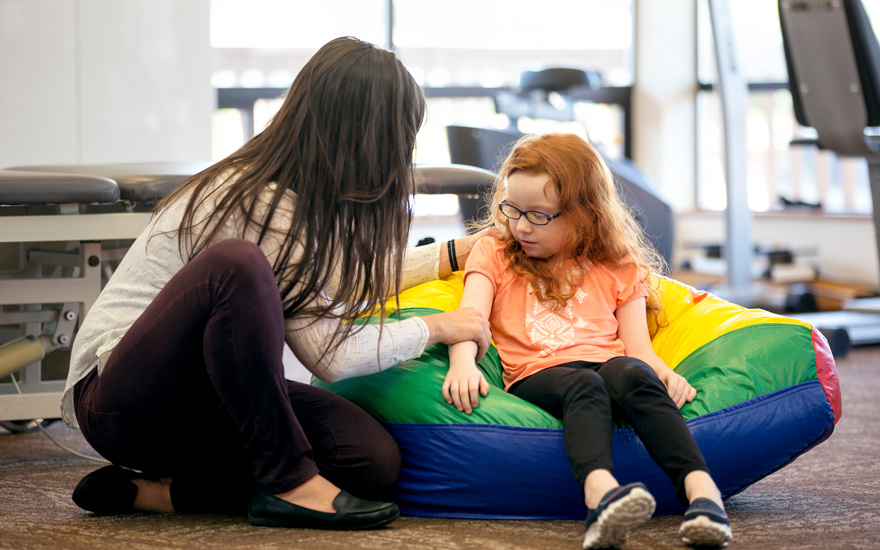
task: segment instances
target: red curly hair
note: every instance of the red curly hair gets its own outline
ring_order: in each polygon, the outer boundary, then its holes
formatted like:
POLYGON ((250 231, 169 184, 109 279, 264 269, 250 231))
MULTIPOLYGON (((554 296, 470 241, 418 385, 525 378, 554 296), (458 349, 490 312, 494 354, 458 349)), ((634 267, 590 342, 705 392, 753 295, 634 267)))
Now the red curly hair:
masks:
POLYGON ((497 226, 503 231, 499 239, 503 242, 513 271, 530 282, 539 300, 564 307, 583 281, 583 273, 595 262, 609 263, 616 266, 637 265, 649 290, 648 308, 656 313, 660 307, 659 293, 649 275, 665 271, 662 260, 647 240, 641 227, 619 195, 610 171, 600 154, 582 138, 574 134, 548 134, 540 136, 525 136, 516 143, 501 168, 496 179, 490 211, 479 227, 497 226), (506 180, 512 174, 520 171, 532 174, 546 173, 550 178, 546 185, 556 191, 561 217, 551 223, 564 223, 568 229, 559 253, 549 258, 532 258, 527 255, 511 234, 508 218, 501 214, 498 204, 506 197, 506 180), (581 270, 564 269, 564 265, 573 258, 581 270))

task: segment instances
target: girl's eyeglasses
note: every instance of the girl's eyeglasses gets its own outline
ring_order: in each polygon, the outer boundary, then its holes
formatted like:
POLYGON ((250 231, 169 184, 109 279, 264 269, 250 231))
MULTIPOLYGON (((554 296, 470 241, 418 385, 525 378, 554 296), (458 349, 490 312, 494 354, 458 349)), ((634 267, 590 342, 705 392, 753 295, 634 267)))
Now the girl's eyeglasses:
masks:
POLYGON ((552 215, 537 211, 523 211, 503 200, 499 205, 499 209, 504 216, 510 219, 520 219, 523 215, 531 224, 541 226, 549 224, 552 220, 557 218, 561 215, 560 211, 552 215))

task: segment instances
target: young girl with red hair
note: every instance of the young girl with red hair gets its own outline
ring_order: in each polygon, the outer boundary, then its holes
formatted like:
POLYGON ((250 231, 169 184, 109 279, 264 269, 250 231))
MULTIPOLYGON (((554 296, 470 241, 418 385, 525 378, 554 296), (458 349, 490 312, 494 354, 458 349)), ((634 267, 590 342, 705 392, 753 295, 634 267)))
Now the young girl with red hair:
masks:
MULTIPOLYGON (((496 182, 491 211, 484 225, 500 227, 502 235, 479 240, 466 263, 462 307, 473 307, 488 318, 502 364, 505 390, 536 405, 562 420, 566 451, 573 472, 584 491, 587 513, 584 549, 621 545, 631 529, 651 518, 656 501, 641 482, 620 486, 613 475, 612 446, 613 421, 629 422, 675 487, 678 500, 689 506, 679 533, 690 544, 724 546, 732 535, 718 489, 679 409, 696 396, 696 390, 653 352, 646 315, 659 313, 660 299, 651 278, 663 265, 617 192, 610 171, 596 150, 580 137, 567 133, 519 139, 503 165, 496 182)), ((446 401, 468 415, 490 388, 474 362, 478 350, 471 341, 450 346, 450 367, 441 391, 446 401)))

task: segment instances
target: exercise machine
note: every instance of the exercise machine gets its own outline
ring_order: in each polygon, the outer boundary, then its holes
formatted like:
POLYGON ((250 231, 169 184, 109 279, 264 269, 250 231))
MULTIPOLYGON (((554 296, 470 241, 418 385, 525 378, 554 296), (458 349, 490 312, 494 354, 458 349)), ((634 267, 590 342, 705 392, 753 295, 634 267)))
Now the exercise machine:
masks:
MULTIPOLYGON (((805 143, 833 152, 839 156, 864 158, 867 162, 872 199, 876 242, 880 259, 880 130, 880 46, 861 0, 835 0, 824 2, 804 0, 779 0, 778 5, 785 55, 795 116, 800 125, 814 128, 818 137, 805 143)), ((880 298, 860 298, 847 301, 842 312, 818 313, 799 316, 819 327, 845 331, 854 345, 880 342, 880 298)), ((799 140, 798 145, 803 146, 806 140, 799 140)))

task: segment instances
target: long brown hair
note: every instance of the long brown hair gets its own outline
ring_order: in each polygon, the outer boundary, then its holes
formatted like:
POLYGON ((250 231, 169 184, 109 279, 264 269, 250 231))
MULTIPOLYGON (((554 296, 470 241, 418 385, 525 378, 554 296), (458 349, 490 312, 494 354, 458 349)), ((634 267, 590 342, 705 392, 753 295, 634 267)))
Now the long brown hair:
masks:
MULTIPOLYGON (((295 194, 293 217, 272 270, 279 281, 285 318, 305 314, 351 321, 361 314, 379 309, 384 315, 384 300, 400 291, 403 257, 412 217, 410 198, 414 191, 412 165, 415 137, 424 119, 426 108, 424 93, 394 54, 350 36, 331 40, 312 57, 296 77, 280 109, 264 130, 228 157, 183 183, 157 206, 159 212, 180 198, 189 198, 177 232, 180 249, 189 251, 190 259, 206 248, 221 226, 240 216, 249 228, 259 229, 257 243, 262 241, 287 189, 295 194), (217 199, 216 209, 197 221, 195 212, 209 199, 217 199), (332 290, 332 298, 327 305, 314 305, 313 300, 319 293, 332 290), (268 205, 257 200, 274 184, 274 192, 268 205), (333 269, 338 269, 337 287, 330 289, 333 269), (218 180, 224 179, 227 183, 216 188, 218 180)), ((356 329, 350 322, 342 323, 334 338, 336 346, 356 329)))
POLYGON ((663 261, 646 238, 643 230, 619 195, 611 173, 600 154, 582 138, 573 134, 547 134, 540 136, 525 136, 516 143, 500 169, 494 187, 491 209, 481 226, 500 226, 511 269, 531 283, 539 300, 564 307, 583 281, 583 273, 594 263, 608 263, 615 266, 634 264, 638 266, 649 291, 648 308, 656 312, 660 307, 659 291, 651 279, 651 273, 663 273, 663 261), (510 175, 519 171, 536 174, 545 173, 549 175, 547 186, 552 186, 559 198, 560 218, 550 223, 565 223, 567 230, 559 252, 547 259, 529 257, 511 234, 508 218, 502 215, 498 205, 506 196, 505 182, 510 175), (575 260, 580 270, 564 269, 569 260, 575 260))

